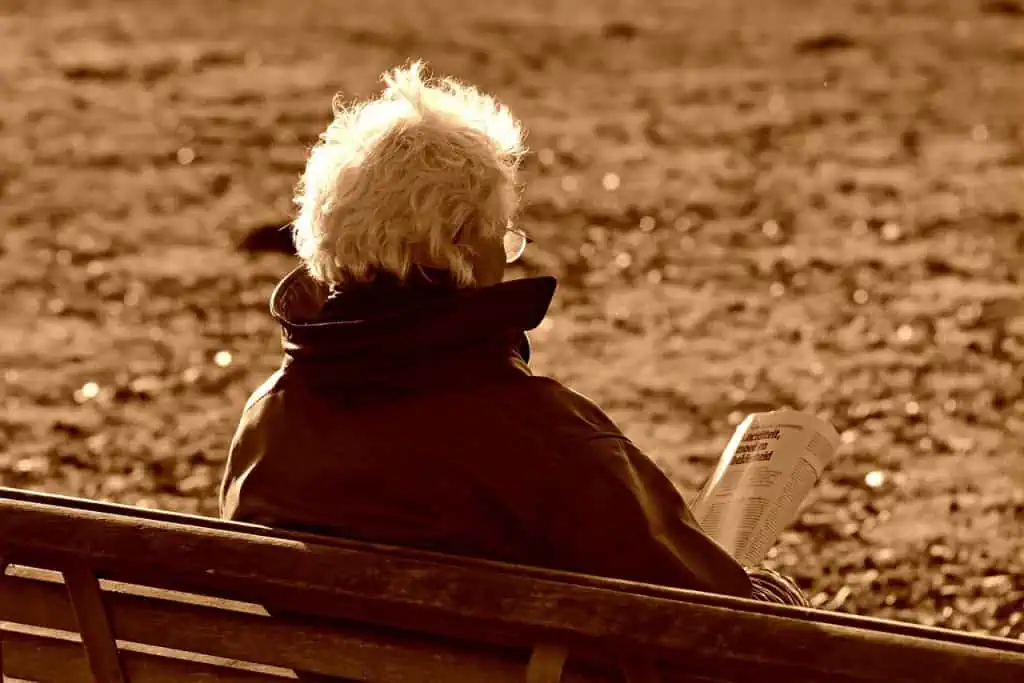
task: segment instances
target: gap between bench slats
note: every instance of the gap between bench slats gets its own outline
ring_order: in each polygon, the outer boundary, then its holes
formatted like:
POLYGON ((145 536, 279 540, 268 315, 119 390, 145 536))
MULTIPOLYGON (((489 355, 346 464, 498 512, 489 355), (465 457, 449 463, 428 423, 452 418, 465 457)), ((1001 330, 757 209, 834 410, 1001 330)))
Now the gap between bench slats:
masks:
MULTIPOLYGON (((288 617, 269 618, 260 606, 191 595, 209 606, 174 599, 182 594, 153 596, 154 589, 141 589, 150 596, 134 594, 140 587, 104 582, 103 599, 117 640, 160 646, 227 659, 252 662, 362 681, 421 683, 440 680, 504 683, 524 683, 528 653, 503 652, 432 638, 387 631, 377 627, 358 627, 359 631, 333 625, 300 623, 288 617)), ((66 631, 78 630, 71 604, 55 573, 14 566, 10 576, 0 578, 0 620, 66 631)), ((568 670, 562 681, 584 683, 612 680, 616 678, 568 670)))

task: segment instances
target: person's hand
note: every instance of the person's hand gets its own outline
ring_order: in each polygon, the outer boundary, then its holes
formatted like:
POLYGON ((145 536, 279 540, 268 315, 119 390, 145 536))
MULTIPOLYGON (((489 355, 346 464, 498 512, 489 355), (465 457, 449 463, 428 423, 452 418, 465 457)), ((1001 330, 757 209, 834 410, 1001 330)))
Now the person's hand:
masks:
POLYGON ((759 567, 746 569, 752 585, 752 599, 781 604, 805 607, 810 607, 809 602, 795 582, 791 578, 771 569, 759 567))

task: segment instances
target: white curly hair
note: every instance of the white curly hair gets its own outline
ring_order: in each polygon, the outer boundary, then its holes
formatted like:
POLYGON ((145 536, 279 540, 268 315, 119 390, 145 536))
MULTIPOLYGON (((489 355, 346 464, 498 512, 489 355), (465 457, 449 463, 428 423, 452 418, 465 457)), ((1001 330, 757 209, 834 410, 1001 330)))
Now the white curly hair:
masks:
POLYGON ((334 119, 311 151, 294 200, 300 209, 292 226, 296 251, 313 277, 330 285, 369 280, 376 271, 387 271, 404 280, 415 265, 449 271, 458 286, 472 286, 475 281, 472 264, 473 245, 490 238, 501 239, 517 208, 517 171, 525 150, 521 123, 491 96, 451 78, 428 80, 419 61, 383 74, 385 88, 378 98, 345 106, 335 97, 334 119))

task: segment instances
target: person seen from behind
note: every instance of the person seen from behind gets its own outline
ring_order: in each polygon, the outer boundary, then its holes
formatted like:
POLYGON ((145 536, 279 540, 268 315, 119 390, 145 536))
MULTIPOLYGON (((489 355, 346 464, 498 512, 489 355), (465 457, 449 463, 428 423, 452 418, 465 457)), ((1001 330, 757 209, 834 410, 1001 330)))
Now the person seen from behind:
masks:
POLYGON ((283 365, 249 398, 234 437, 220 492, 220 512, 225 518, 302 531, 601 576, 804 605, 806 599, 789 579, 765 570, 745 570, 703 532, 673 483, 594 402, 554 380, 531 373, 528 332, 544 319, 557 285, 551 276, 504 281, 506 266, 521 257, 528 240, 515 221, 519 190, 517 172, 526 151, 522 123, 492 97, 453 79, 430 80, 419 62, 384 74, 384 92, 374 99, 336 107, 334 119, 311 152, 297 191, 293 238, 302 263, 279 283, 271 298, 271 315, 282 325, 283 365))

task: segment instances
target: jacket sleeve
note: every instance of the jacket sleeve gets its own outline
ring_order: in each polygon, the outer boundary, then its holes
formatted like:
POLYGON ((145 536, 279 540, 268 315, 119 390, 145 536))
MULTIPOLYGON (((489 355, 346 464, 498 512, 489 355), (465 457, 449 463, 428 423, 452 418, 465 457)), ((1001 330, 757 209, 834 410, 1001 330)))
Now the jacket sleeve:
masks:
POLYGON ((266 439, 262 433, 261 424, 265 419, 264 413, 267 407, 268 397, 280 380, 281 371, 272 374, 248 399, 242 411, 241 416, 230 446, 227 460, 219 488, 218 499, 219 514, 222 519, 241 521, 255 521, 248 518, 241 496, 243 486, 262 457, 266 439))
POLYGON ((555 477, 547 503, 548 515, 547 524, 549 549, 557 563, 568 570, 648 583, 750 597, 751 585, 745 570, 720 545, 704 534, 676 488, 657 465, 623 435, 593 435, 579 446, 587 469, 572 476, 555 477))

